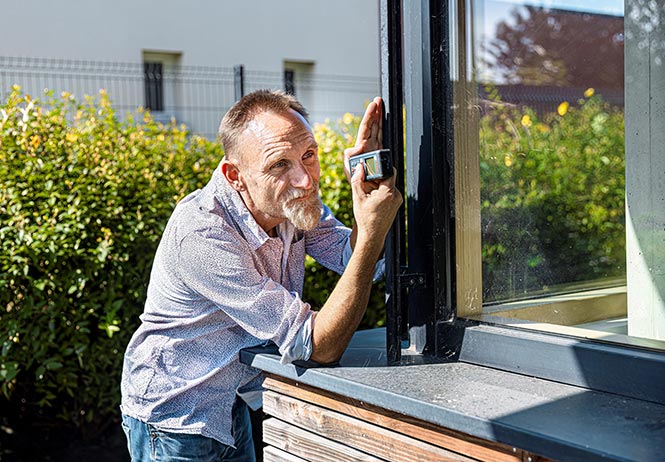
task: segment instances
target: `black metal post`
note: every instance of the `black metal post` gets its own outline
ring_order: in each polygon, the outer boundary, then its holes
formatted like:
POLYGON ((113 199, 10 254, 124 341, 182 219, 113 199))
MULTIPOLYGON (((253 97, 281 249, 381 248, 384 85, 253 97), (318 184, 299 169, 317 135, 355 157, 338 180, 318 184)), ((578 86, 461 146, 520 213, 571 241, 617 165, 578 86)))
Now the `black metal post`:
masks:
MULTIPOLYGON (((380 26, 381 72, 381 92, 384 104, 384 113, 383 146, 391 149, 394 164, 397 170, 397 187, 404 193, 403 119, 402 114, 403 101, 402 80, 402 9, 401 0, 380 0, 380 26)), ((386 241, 386 330, 387 354, 389 363, 398 363, 401 358, 401 341, 406 331, 407 321, 400 282, 401 268, 404 263, 405 253, 402 248, 405 244, 404 231, 404 207, 401 208, 386 241)))
POLYGON ((450 17, 449 2, 440 0, 430 0, 431 99, 432 127, 432 206, 434 211, 433 218, 433 283, 435 288, 434 309, 436 328, 435 348, 438 355, 445 344, 442 332, 456 319, 455 267, 455 188, 454 176, 453 85, 450 62, 450 17))
POLYGON ((244 96, 244 65, 235 65, 234 68, 234 90, 235 100, 237 101, 244 96))
POLYGON ((432 166, 432 113, 431 108, 430 29, 429 0, 416 1, 404 2, 403 20, 404 32, 404 87, 406 115, 406 178, 408 238, 407 257, 408 274, 412 277, 401 282, 413 282, 407 289, 409 351, 415 355, 434 352, 434 299, 435 287, 433 283, 433 231, 432 185, 433 181, 432 166), (416 285, 420 281, 425 281, 416 285))

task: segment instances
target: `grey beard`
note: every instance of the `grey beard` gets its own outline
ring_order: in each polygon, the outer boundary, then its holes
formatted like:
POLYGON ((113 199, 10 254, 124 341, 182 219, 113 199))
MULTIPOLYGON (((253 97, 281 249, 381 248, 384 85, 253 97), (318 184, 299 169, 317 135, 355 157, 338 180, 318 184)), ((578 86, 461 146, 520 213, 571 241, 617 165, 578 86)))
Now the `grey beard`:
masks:
POLYGON ((317 193, 312 198, 303 203, 299 203, 294 201, 290 201, 284 205, 284 213, 287 219, 299 230, 307 231, 315 228, 319 222, 323 208, 321 200, 317 193))

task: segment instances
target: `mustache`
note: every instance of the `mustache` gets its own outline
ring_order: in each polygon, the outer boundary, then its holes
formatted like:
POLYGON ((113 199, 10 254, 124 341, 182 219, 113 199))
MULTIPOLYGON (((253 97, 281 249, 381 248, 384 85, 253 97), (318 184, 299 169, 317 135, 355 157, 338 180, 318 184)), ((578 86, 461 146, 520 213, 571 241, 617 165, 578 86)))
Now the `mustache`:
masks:
POLYGON ((312 189, 305 190, 297 188, 289 188, 284 194, 284 198, 286 201, 290 201, 298 199, 304 198, 313 194, 316 194, 318 197, 319 187, 318 182, 313 185, 312 189))

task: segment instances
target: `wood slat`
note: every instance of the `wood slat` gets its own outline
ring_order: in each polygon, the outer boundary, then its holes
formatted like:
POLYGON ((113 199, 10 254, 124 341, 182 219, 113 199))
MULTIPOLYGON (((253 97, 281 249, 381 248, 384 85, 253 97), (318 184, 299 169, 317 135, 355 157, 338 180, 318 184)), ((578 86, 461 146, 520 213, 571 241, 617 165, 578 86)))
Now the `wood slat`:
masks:
POLYGON ((264 411, 304 429, 334 441, 347 445, 365 453, 374 455, 391 462, 415 462, 419 461, 456 462, 471 462, 476 460, 418 440, 352 417, 299 400, 295 398, 270 391, 265 391, 263 400, 264 411))
POLYGON ((263 462, 311 462, 306 460, 289 453, 281 450, 272 446, 267 446, 263 448, 263 462))
POLYGON ((385 462, 377 458, 340 443, 333 441, 277 419, 273 418, 264 421, 263 429, 264 437, 264 442, 295 456, 304 458, 310 462, 385 462))
POLYGON ((462 433, 440 427, 436 425, 339 395, 285 379, 268 376, 263 383, 265 388, 348 415, 432 444, 479 460, 495 462, 520 462, 534 456, 516 448, 485 440, 462 433))

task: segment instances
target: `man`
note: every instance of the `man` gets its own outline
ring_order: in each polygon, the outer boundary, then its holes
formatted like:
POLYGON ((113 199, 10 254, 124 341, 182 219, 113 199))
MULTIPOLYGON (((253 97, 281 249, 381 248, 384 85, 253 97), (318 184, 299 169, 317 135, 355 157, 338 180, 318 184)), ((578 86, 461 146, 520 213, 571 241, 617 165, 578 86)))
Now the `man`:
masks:
POLYGON ((277 92, 259 91, 243 97, 224 117, 219 130, 226 154, 207 186, 179 202, 164 232, 155 257, 142 323, 128 345, 123 369, 122 390, 123 427, 127 435, 132 460, 252 461, 254 454, 246 401, 257 388, 258 371, 239 363, 239 350, 271 340, 278 346, 284 362, 311 360, 325 364, 339 360, 366 310, 376 262, 381 254, 385 237, 403 198, 395 188, 394 179, 365 183, 363 169, 357 169, 352 179, 347 168, 350 156, 380 148, 382 131, 381 100, 377 97, 366 109, 355 146, 344 151, 346 177, 351 181, 355 222, 352 231, 340 224, 321 203, 318 193, 319 174, 318 148, 302 106, 293 97, 277 92), (301 299, 305 252, 342 276, 324 306, 316 313, 301 299))

